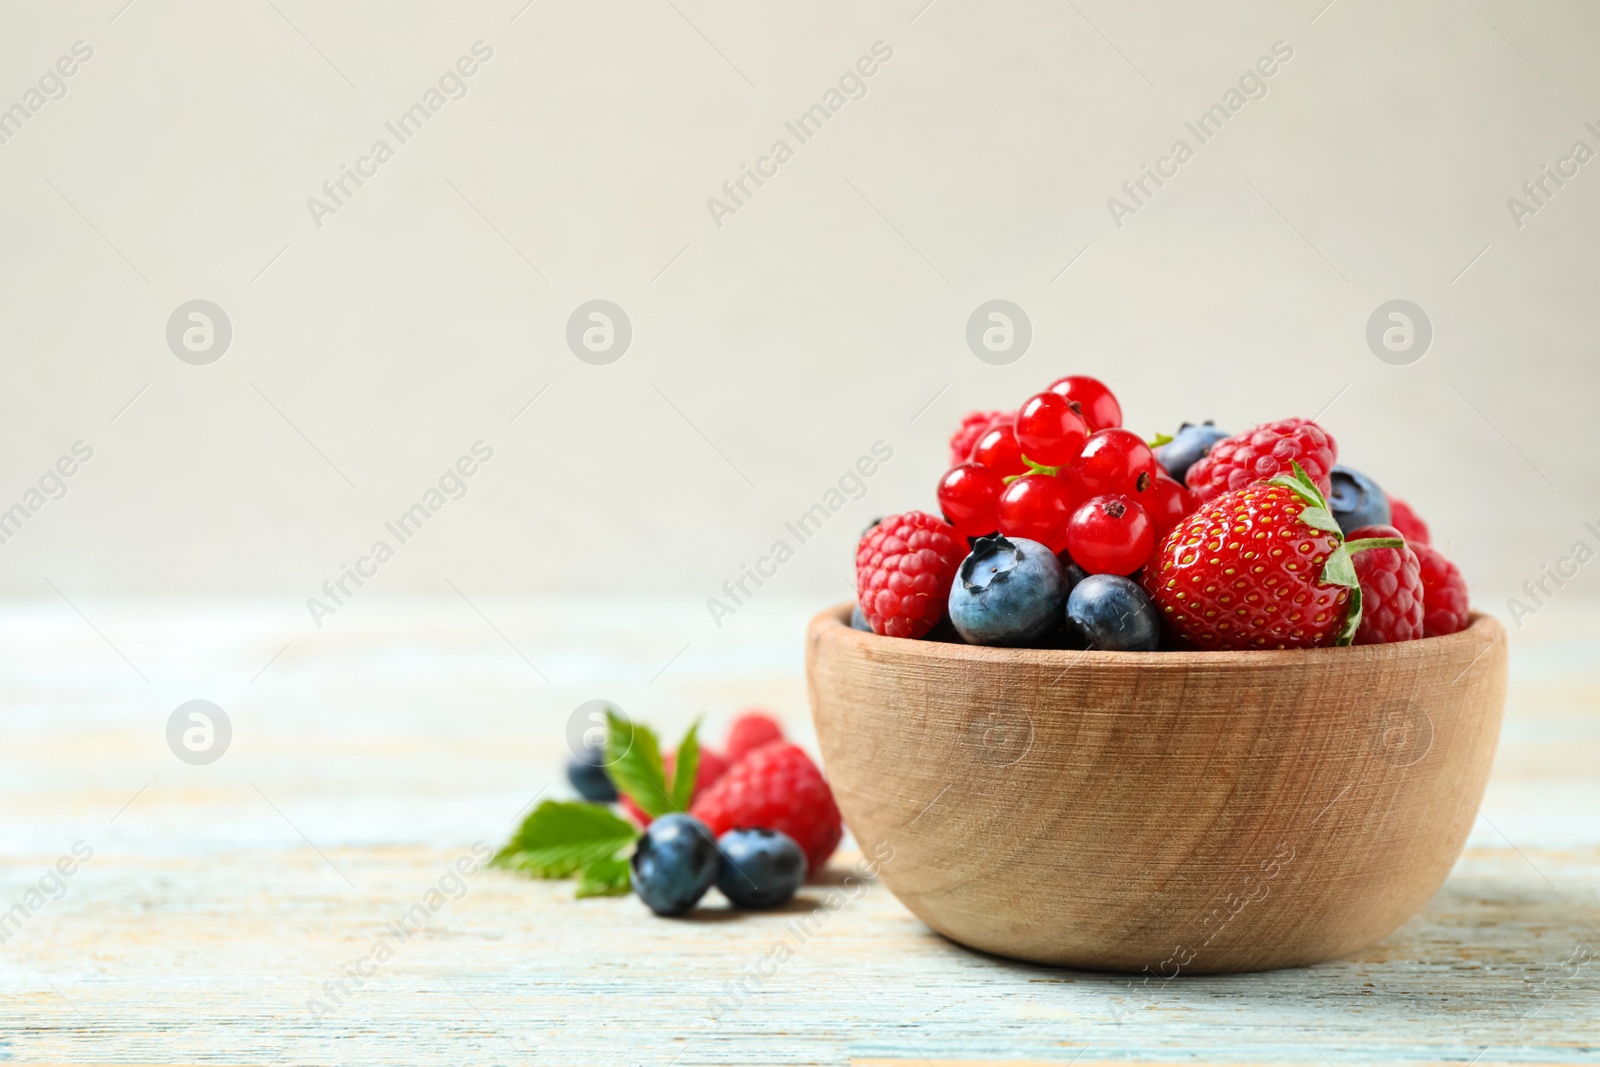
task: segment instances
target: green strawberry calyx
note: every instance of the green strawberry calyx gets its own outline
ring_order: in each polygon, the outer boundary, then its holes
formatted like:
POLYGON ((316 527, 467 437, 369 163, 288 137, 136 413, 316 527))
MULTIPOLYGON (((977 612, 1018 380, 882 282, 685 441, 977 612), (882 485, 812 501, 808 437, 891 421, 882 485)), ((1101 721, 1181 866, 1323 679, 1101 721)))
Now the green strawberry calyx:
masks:
POLYGON ((1319 580, 1324 584, 1342 585, 1350 589, 1347 618, 1336 639, 1336 646, 1350 646, 1359 627, 1363 611, 1362 592, 1352 559, 1353 553, 1376 548, 1400 548, 1405 546, 1404 538, 1365 538, 1346 542, 1343 532, 1320 489, 1297 462, 1292 462, 1293 475, 1280 475, 1270 480, 1269 484, 1280 485, 1294 491, 1307 505, 1299 516, 1302 522, 1331 536, 1336 544, 1324 566, 1319 580))

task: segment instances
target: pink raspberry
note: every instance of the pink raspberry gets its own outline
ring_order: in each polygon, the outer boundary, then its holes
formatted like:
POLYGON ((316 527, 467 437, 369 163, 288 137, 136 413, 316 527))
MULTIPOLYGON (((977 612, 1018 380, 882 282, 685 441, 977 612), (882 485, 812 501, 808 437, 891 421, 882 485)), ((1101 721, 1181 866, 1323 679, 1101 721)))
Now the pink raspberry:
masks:
POLYGON ((763 711, 752 709, 741 714, 734 722, 729 732, 725 747, 728 759, 736 764, 748 753, 769 743, 783 739, 782 728, 771 715, 763 711))
POLYGON ((1326 497, 1331 492, 1330 476, 1337 459, 1337 446, 1332 436, 1310 419, 1290 418, 1262 425, 1215 443, 1207 455, 1196 461, 1187 472, 1185 484, 1203 502, 1280 474, 1291 474, 1291 463, 1298 462, 1326 497))
MULTIPOLYGON (((1352 557, 1362 592, 1362 616, 1354 640, 1357 645, 1408 641, 1424 637, 1424 587, 1418 557, 1410 547, 1404 545, 1398 548, 1372 548, 1355 552, 1352 557)), ((1374 525, 1352 531, 1347 540, 1352 542, 1367 538, 1399 538, 1401 533, 1392 526, 1374 525)))
POLYGON ((1413 547, 1419 544, 1426 546, 1431 543, 1429 528, 1425 522, 1410 506, 1400 499, 1390 496, 1391 523, 1413 547))
POLYGON ((885 518, 866 532, 859 543, 856 561, 858 601, 867 622, 877 634, 911 638, 923 637, 944 618, 953 579, 968 550, 965 542, 950 525, 927 513, 915 511, 885 518))
POLYGON ((992 411, 975 411, 964 416, 959 427, 952 435, 949 440, 951 466, 957 466, 968 462, 973 448, 981 437, 997 422, 1010 422, 1014 417, 1014 412, 992 411))
POLYGON ((714 837, 733 829, 771 829, 788 835, 802 848, 813 876, 820 872, 842 837, 842 820, 828 785, 819 770, 803 750, 789 743, 767 744, 744 757, 693 803, 690 814, 704 822, 714 837))
POLYGON ((1435 549, 1424 543, 1411 542, 1407 540, 1420 561, 1424 608, 1423 623, 1425 636, 1431 637, 1452 634, 1466 628, 1470 621, 1470 612, 1467 585, 1458 568, 1435 549))

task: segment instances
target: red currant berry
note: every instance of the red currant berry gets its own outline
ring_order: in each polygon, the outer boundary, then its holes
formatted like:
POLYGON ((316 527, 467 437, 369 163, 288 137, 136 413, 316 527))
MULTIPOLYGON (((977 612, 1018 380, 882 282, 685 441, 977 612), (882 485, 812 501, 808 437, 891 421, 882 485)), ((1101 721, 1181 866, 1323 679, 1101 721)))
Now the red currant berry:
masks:
POLYGON ((1152 450, 1136 433, 1120 428, 1096 431, 1088 437, 1080 455, 1070 466, 1085 495, 1097 495, 1111 493, 1143 493, 1160 470, 1152 450))
POLYGON ((1069 494, 1068 487, 1062 480, 1049 475, 1029 474, 1011 481, 999 498, 999 531, 1009 537, 1019 537, 1038 541, 1057 554, 1067 546, 1067 524, 1073 512, 1073 501, 1069 494))
POLYGON ((938 484, 937 497, 945 519, 964 537, 980 537, 997 531, 999 498, 1005 487, 1002 475, 981 464, 968 463, 956 466, 948 471, 938 484))
POLYGON ((1011 422, 1007 422, 993 427, 980 438, 973 448, 970 461, 985 466, 1002 476, 1026 473, 1029 469, 1024 461, 1011 422))
POLYGON ((1139 503, 1145 510, 1153 525, 1156 538, 1161 539, 1180 521, 1196 510, 1199 505, 1198 498, 1182 484, 1163 473, 1157 475, 1148 488, 1139 498, 1139 503))
POLYGON ((1022 453, 1026 458, 1041 466, 1058 467, 1072 462, 1082 450, 1088 435, 1088 427, 1067 398, 1051 392, 1044 392, 1029 398, 1018 411, 1015 421, 1015 435, 1022 453))
POLYGON ((1151 556, 1154 546, 1154 530, 1145 509, 1124 494, 1108 494, 1094 497, 1073 512, 1067 528, 1067 547, 1073 560, 1091 574, 1130 575, 1142 567, 1151 556))
POLYGON ((1055 393, 1077 403, 1081 414, 1092 431, 1122 426, 1122 414, 1120 405, 1110 389, 1095 378, 1084 376, 1068 376, 1058 380, 1049 387, 1049 392, 1055 393))

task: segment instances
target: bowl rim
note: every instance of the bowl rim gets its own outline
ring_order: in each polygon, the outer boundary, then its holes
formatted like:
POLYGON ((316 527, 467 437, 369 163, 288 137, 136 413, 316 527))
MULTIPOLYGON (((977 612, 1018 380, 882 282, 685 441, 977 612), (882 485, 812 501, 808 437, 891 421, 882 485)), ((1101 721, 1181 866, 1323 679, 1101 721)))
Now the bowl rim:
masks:
POLYGON ((1305 649, 1205 650, 1181 650, 1146 652, 1081 649, 1048 649, 984 645, 894 637, 854 629, 849 622, 855 601, 843 601, 815 614, 808 628, 813 635, 848 641, 857 652, 867 652, 867 646, 935 661, 1002 664, 1013 667, 1023 664, 1061 668, 1078 664, 1151 670, 1184 670, 1200 667, 1309 665, 1318 659, 1332 656, 1359 657, 1354 662, 1392 662, 1426 656, 1465 652, 1467 647, 1488 646, 1505 640, 1505 629, 1495 617, 1475 610, 1470 613, 1468 626, 1454 634, 1423 638, 1404 642, 1305 649))

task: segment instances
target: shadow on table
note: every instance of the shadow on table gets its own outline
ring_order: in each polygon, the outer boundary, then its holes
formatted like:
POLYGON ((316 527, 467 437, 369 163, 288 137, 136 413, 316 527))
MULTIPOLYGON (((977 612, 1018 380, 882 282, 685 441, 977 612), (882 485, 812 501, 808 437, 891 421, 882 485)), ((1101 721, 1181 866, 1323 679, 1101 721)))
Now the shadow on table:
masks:
POLYGON ((1178 975, 1170 979, 1139 974, 1082 970, 1029 963, 970 949, 929 930, 927 935, 1029 983, 1054 982, 1101 989, 1122 1001, 1147 1002, 1216 997, 1236 1000, 1283 995, 1285 983, 1273 979, 1292 977, 1297 990, 1334 999, 1381 996, 1396 1012, 1415 1013, 1421 1004, 1448 1001, 1457 1009, 1485 1008, 1497 1024, 1520 1027, 1540 1016, 1572 1018, 1575 1011, 1589 1010, 1600 987, 1600 900, 1595 893, 1546 886, 1543 893, 1482 877, 1455 877, 1438 893, 1421 914, 1378 943, 1342 959, 1302 968, 1250 973, 1178 975))

